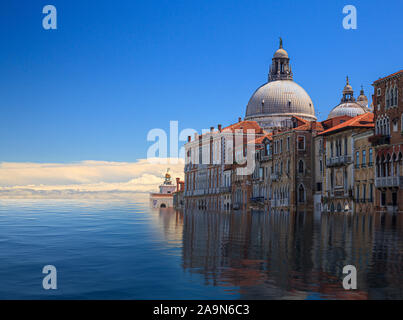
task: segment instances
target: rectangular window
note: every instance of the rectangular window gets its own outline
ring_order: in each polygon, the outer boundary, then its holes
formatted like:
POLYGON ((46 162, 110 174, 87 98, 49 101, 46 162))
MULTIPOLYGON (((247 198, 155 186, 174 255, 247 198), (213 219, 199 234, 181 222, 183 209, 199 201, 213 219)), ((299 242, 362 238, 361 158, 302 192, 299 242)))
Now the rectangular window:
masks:
POLYGON ((305 137, 303 136, 299 136, 298 139, 298 150, 305 150, 305 137))
POLYGON ((358 184, 356 187, 356 200, 359 201, 360 195, 360 188, 358 184))
POLYGON ((371 147, 369 150, 369 163, 368 161, 369 166, 372 166, 373 162, 373 150, 371 147))
POLYGON ((366 165, 366 150, 363 150, 362 153, 362 167, 365 167, 366 165))
POLYGON ((290 137, 287 137, 287 151, 291 150, 290 149, 290 137))
POLYGON ((386 206, 386 194, 387 193, 383 192, 381 194, 381 206, 386 206))
POLYGON ((370 186, 369 195, 369 202, 373 202, 373 185, 371 182, 370 186))
POLYGON ((360 165, 359 152, 358 150, 356 153, 356 168, 359 168, 360 165))
POLYGON ((380 96, 381 94, 381 88, 377 88, 377 96, 380 96))
POLYGON ((362 200, 365 201, 366 197, 366 186, 364 183, 363 187, 363 191, 362 200))

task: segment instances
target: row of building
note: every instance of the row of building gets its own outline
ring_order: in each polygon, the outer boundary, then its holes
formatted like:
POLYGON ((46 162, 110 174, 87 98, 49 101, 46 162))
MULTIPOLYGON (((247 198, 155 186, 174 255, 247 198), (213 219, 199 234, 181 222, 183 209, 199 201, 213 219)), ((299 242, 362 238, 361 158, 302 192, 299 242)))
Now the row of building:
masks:
POLYGON ((185 176, 183 199, 185 208, 216 210, 268 210, 274 212, 318 211, 339 212, 364 212, 384 211, 403 212, 403 170, 402 166, 403 148, 403 70, 373 82, 374 91, 371 108, 362 88, 357 99, 347 77, 340 103, 332 110, 325 121, 317 121, 312 101, 304 89, 294 82, 287 52, 283 49, 281 40, 280 47, 274 54, 267 82, 256 90, 248 104, 245 118, 227 127, 211 127, 208 133, 188 138, 186 145, 185 176))

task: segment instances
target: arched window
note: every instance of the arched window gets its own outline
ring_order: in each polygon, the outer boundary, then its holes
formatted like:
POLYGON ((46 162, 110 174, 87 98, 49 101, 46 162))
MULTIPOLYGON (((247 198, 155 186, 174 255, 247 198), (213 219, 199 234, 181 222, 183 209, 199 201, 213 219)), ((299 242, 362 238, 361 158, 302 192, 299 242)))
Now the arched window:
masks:
POLYGON ((343 211, 342 210, 340 202, 337 204, 337 211, 339 212, 343 211))
POLYGON ((298 202, 301 203, 305 203, 305 189, 303 185, 301 184, 298 189, 298 202))
POLYGON ((399 88, 395 87, 394 100, 394 105, 397 106, 398 104, 398 89, 399 88))
POLYGON ((330 211, 333 212, 334 212, 334 203, 332 202, 330 206, 330 211))
POLYGON ((389 106, 389 90, 387 87, 385 94, 385 103, 387 109, 389 106))
POLYGON ((302 173, 300 174, 304 173, 304 163, 301 159, 298 164, 298 173, 302 173))

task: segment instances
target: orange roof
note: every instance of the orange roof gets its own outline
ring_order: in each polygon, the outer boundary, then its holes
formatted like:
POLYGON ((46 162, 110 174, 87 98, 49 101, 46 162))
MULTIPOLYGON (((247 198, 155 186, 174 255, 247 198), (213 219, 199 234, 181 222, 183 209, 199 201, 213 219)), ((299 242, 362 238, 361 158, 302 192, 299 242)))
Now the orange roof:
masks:
POLYGON ((343 116, 339 116, 325 120, 321 122, 325 130, 329 129, 334 126, 339 124, 352 118, 351 116, 345 115, 341 115, 343 116))
POLYGON ((300 122, 304 123, 304 124, 309 122, 309 121, 304 119, 297 116, 293 116, 293 118, 294 118, 300 122))
POLYGON ((362 127, 363 128, 373 128, 374 126, 374 115, 372 112, 368 112, 350 119, 329 129, 319 134, 323 135, 339 131, 350 128, 362 127))
POLYGON ((244 132, 242 133, 247 133, 247 130, 254 130, 258 133, 264 133, 263 129, 260 127, 256 121, 241 121, 227 127, 223 129, 222 128, 222 132, 235 132, 235 130, 241 130, 244 132))
POLYGON ((254 140, 248 143, 260 144, 264 143, 263 142, 266 138, 270 140, 272 140, 272 133, 268 133, 263 136, 259 137, 254 140))
POLYGON ((311 121, 310 123, 308 120, 308 122, 295 128, 294 129, 294 130, 299 131, 308 131, 310 130, 323 131, 324 129, 321 123, 322 122, 311 121))
POLYGON ((376 83, 386 79, 393 76, 400 74, 398 73, 403 73, 403 70, 401 70, 399 71, 394 73, 387 76, 374 81, 373 84, 377 84, 376 83))

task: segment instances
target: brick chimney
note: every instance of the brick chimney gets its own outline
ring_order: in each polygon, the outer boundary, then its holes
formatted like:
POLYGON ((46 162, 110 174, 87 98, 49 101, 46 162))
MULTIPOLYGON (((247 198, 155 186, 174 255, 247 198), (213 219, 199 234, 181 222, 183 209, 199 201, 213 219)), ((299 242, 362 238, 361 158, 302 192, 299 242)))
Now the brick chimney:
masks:
POLYGON ((191 142, 191 136, 188 136, 187 139, 188 142, 191 142))
POLYGON ((242 122, 242 118, 240 116, 238 119, 238 122, 242 122))
POLYGON ((220 133, 222 129, 222 125, 220 124, 218 124, 218 129, 220 133))

